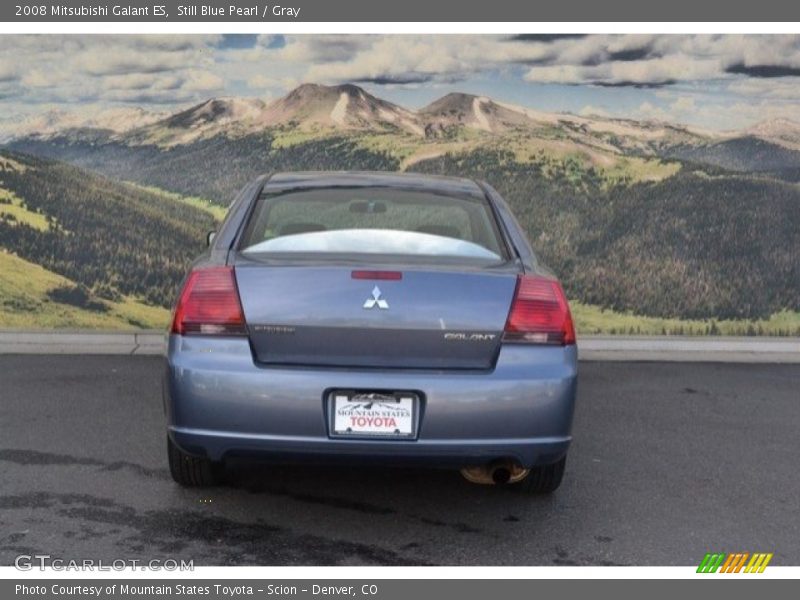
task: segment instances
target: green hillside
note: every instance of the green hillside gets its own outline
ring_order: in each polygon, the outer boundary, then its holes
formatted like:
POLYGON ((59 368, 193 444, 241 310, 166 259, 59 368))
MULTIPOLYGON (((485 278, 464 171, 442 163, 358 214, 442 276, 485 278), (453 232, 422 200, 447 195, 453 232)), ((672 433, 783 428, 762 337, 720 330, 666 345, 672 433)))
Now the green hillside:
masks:
POLYGON ((571 300, 570 305, 578 335, 603 334, 637 335, 724 336, 800 336, 800 312, 783 310, 763 319, 685 319, 662 317, 649 317, 635 314, 631 311, 619 312, 592 305, 588 305, 576 300, 571 300))
POLYGON ((517 162, 511 152, 477 151, 465 154, 451 154, 413 165, 420 172, 471 176, 491 181, 510 203, 542 260, 559 274, 570 297, 603 308, 645 316, 685 319, 763 319, 783 310, 800 311, 800 187, 772 179, 716 170, 713 175, 685 169, 661 181, 617 184, 609 188, 595 169, 551 168, 545 176, 542 164, 517 162))
POLYGON ((268 129, 256 134, 230 136, 221 134, 189 143, 164 147, 151 144, 131 144, 120 141, 92 142, 58 137, 45 140, 33 138, 14 141, 9 146, 16 151, 66 162, 104 174, 110 178, 171 191, 186 196, 207 199, 221 206, 227 206, 237 191, 256 176, 270 171, 299 170, 414 170, 419 163, 449 155, 481 156, 510 152, 513 162, 533 165, 538 175, 551 179, 566 178, 567 183, 576 184, 589 173, 603 186, 662 180, 677 173, 681 167, 681 162, 645 156, 625 155, 551 136, 548 132, 533 134, 523 131, 512 131, 496 135, 480 135, 467 130, 457 137, 428 139, 401 132, 343 132, 330 129, 302 130, 281 127, 268 129))
POLYGON ((284 127, 241 136, 217 135, 167 147, 111 141, 90 144, 79 140, 29 139, 15 142, 13 147, 65 160, 101 172, 122 185, 68 166, 6 153, 6 159, 37 166, 28 172, 9 170, 2 186, 9 201, 0 205, 0 242, 21 256, 93 289, 108 285, 119 293, 167 307, 189 258, 200 251, 204 234, 240 187, 259 173, 283 170, 327 169, 402 170, 473 177, 491 182, 511 204, 543 261, 559 275, 570 297, 584 306, 587 330, 612 331, 784 334, 797 329, 792 316, 800 312, 800 187, 764 173, 750 173, 632 153, 625 155, 568 140, 557 130, 532 134, 515 130, 487 137, 476 133, 428 139, 401 132, 333 132, 328 129, 299 131, 284 127), (82 198, 81 202, 58 202, 57 197, 82 198), (8 220, 14 210, 17 224, 8 220))
MULTIPOLYGON (((177 200, 175 196, 116 182, 66 164, 3 151, 0 155, 0 197, 9 201, 0 205, 0 247, 27 262, 41 266, 49 275, 56 274, 66 279, 59 284, 63 289, 49 294, 50 300, 107 315, 107 305, 135 305, 158 307, 156 312, 142 311, 139 318, 131 313, 131 319, 148 325, 164 322, 163 310, 171 304, 177 287, 192 259, 202 250, 206 232, 214 227, 216 215, 195 205, 197 200, 177 200)), ((8 297, 14 281, 7 280, 3 298, 8 297)), ((36 294, 46 293, 44 289, 36 288, 36 294)))
POLYGON ((201 139, 193 143, 165 148, 153 145, 130 145, 120 142, 93 144, 58 139, 48 140, 22 140, 10 144, 16 151, 66 162, 98 172, 116 181, 129 181, 178 193, 182 195, 206 198, 222 206, 227 206, 239 190, 256 176, 270 171, 307 169, 318 170, 339 170, 354 169, 377 170, 399 170, 401 160, 387 152, 363 147, 357 139, 340 135, 285 145, 273 144, 277 132, 265 132, 260 134, 237 137, 217 136, 210 139, 201 139))
POLYGON ((71 290, 76 288, 75 282, 15 256, 4 250, 0 251, 0 328, 81 328, 98 329, 165 328, 169 320, 169 311, 164 308, 147 305, 131 297, 121 297, 116 302, 96 298, 81 305, 58 300, 58 290, 71 290))
POLYGON ((790 181, 800 181, 800 151, 751 136, 744 136, 733 139, 704 144, 690 145, 679 145, 666 149, 665 154, 673 158, 716 166, 735 171, 750 173, 769 173, 776 177, 790 181))

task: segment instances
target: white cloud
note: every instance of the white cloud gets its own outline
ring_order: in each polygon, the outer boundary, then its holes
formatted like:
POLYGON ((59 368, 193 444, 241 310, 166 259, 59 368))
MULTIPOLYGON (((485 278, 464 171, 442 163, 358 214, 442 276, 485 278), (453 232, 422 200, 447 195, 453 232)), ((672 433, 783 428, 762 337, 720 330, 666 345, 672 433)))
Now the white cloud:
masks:
POLYGON ((295 78, 289 77, 274 77, 266 75, 262 73, 257 73, 246 79, 246 83, 249 88, 258 90, 278 88, 276 89, 289 90, 298 86, 301 82, 295 78))
POLYGON ((133 74, 111 76, 105 77, 102 81, 102 86, 109 90, 170 90, 180 88, 183 80, 175 75, 161 74, 135 73, 133 74))
POLYGON ((636 111, 636 117, 646 120, 669 120, 669 113, 663 108, 655 105, 648 101, 646 101, 641 103, 636 111))
POLYGON ((16 80, 19 75, 19 71, 16 65, 9 61, 5 61, 0 64, 0 82, 4 82, 16 80))
POLYGON ((186 65, 182 52, 159 51, 147 53, 133 53, 127 48, 107 48, 102 51, 81 53, 75 60, 75 66, 81 71, 89 75, 101 76, 106 75, 140 73, 156 73, 177 70, 186 65))
POLYGON ((800 47, 797 36, 780 36, 598 35, 542 41, 509 40, 507 36, 472 35, 402 36, 305 36, 288 36, 286 46, 272 52, 279 60, 300 66, 305 80, 334 82, 367 80, 416 82, 422 79, 450 81, 486 70, 503 70, 518 65, 528 65, 524 78, 532 82, 578 84, 623 85, 631 84, 645 86, 676 82, 734 79, 736 75, 731 70, 763 66, 800 67, 800 47))
POLYGON ((502 80, 504 88, 515 85, 525 91, 539 83, 628 87, 620 94, 642 94, 618 107, 607 99, 615 90, 580 88, 582 112, 603 110, 619 116, 715 123, 717 127, 773 115, 794 117, 800 98, 800 77, 769 77, 765 75, 791 75, 793 69, 800 69, 800 35, 593 35, 575 38, 515 38, 493 35, 317 35, 259 36, 254 47, 228 47, 219 35, 125 36, 0 36, 0 93, 6 110, 24 110, 53 105, 163 104, 170 105, 199 102, 213 95, 257 94, 262 95, 283 92, 302 82, 335 83, 354 81, 389 87, 458 89, 454 82, 464 80, 474 87, 477 80, 491 93, 485 81, 502 80), (630 90, 631 86, 658 90, 630 90))
POLYGON ((21 85, 32 88, 43 88, 52 87, 58 84, 60 78, 47 74, 40 70, 32 70, 25 74, 21 79, 21 85))
MULTIPOLYGON (((589 74, 589 67, 585 67, 573 65, 552 65, 548 66, 539 66, 531 68, 524 77, 525 81, 544 83, 580 84, 586 80, 589 74)), ((602 77, 606 79, 607 75, 602 77)))
POLYGON ((780 99, 785 100, 800 100, 800 77, 788 77, 777 80, 773 79, 743 79, 732 82, 728 87, 728 91, 742 96, 780 99))
POLYGON ((698 59, 680 54, 650 59, 610 62, 606 62, 596 65, 571 65, 533 66, 525 76, 526 81, 545 83, 580 84, 657 86, 682 81, 692 81, 714 79, 722 76, 720 60, 716 59, 698 59))
POLYGON ((737 102, 727 105, 711 103, 700 106, 694 113, 694 118, 699 122, 716 129, 723 129, 736 130, 748 127, 759 122, 777 119, 788 119, 800 123, 800 104, 777 104, 763 100, 751 103, 745 102, 737 102))
POLYGON ((694 97, 690 96, 679 96, 670 106, 671 110, 677 112, 690 112, 696 110, 696 102, 694 97))
POLYGON ((623 114, 615 113, 615 115, 644 120, 652 120, 680 124, 687 124, 717 130, 741 130, 762 121, 777 119, 789 119, 800 123, 800 103, 783 103, 762 99, 747 101, 723 102, 714 95, 697 94, 693 96, 675 96, 662 105, 648 101, 644 101, 634 109, 623 114))
POLYGON ((603 117, 607 117, 611 116, 608 110, 604 108, 591 105, 586 105, 577 113, 581 116, 589 117, 596 116, 603 117))
POLYGON ((191 70, 185 73, 185 79, 182 88, 188 91, 202 91, 206 92, 223 90, 225 86, 225 82, 223 78, 215 74, 208 71, 196 70, 191 70))

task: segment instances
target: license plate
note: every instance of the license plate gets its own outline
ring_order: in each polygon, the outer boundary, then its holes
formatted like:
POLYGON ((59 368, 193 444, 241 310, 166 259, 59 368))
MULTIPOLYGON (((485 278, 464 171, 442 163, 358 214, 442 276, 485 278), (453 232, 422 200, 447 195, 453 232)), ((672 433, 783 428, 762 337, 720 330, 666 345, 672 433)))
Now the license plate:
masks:
POLYGON ((415 435, 418 398, 414 393, 382 393, 343 391, 336 391, 331 394, 331 431, 333 435, 344 437, 348 436, 361 437, 365 436, 376 437, 411 437, 415 435))

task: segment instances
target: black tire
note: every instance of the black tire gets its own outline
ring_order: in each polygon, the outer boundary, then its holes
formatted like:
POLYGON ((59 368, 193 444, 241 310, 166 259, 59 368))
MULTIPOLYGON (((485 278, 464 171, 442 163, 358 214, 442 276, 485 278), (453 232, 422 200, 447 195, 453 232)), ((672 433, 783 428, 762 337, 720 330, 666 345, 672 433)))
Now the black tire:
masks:
POLYGON ((560 485, 562 481, 565 469, 566 460, 566 456, 558 462, 540 467, 532 468, 527 476, 521 481, 511 486, 522 492, 528 493, 545 494, 554 492, 560 485))
POLYGON ((206 458, 189 455, 176 446, 168 436, 167 445, 170 473, 175 482, 185 487, 206 487, 218 485, 222 482, 222 465, 206 458))

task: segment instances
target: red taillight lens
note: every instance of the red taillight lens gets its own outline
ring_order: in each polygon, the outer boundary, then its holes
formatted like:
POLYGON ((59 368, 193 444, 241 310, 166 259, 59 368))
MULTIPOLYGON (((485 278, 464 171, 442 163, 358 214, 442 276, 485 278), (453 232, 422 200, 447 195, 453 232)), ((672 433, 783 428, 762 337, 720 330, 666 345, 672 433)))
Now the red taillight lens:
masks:
POLYGON ((175 310, 171 332, 182 335, 242 335, 246 333, 245 322, 236 286, 233 268, 228 266, 201 268, 191 272, 182 291, 175 310))
POLYGON ((541 344, 568 345, 575 343, 575 333, 572 319, 567 300, 558 281, 536 276, 519 276, 515 295, 505 328, 504 341, 541 344))

